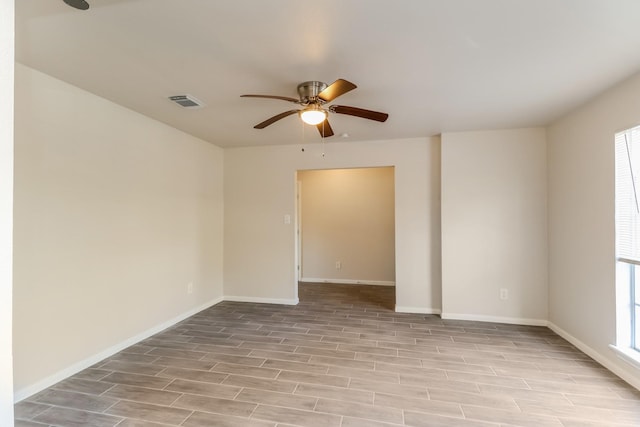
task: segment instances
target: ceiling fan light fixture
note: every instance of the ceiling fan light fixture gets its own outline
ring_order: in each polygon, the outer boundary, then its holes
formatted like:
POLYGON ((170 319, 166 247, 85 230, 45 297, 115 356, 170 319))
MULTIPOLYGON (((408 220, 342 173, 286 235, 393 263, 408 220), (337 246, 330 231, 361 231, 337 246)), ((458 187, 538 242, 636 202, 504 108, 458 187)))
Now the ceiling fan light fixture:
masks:
POLYGON ((315 108, 309 108, 301 111, 300 116, 303 121, 307 124, 312 125, 317 125, 323 122, 327 117, 327 112, 321 109, 315 108))
MULTIPOLYGON (((291 98, 286 96, 251 94, 240 95, 242 97, 275 99, 290 102, 302 106, 302 109, 292 109, 273 116, 254 126, 255 129, 263 129, 282 119, 297 113, 303 122, 316 127, 323 139, 335 135, 328 119, 329 113, 343 114, 381 122, 387 121, 389 114, 355 107, 340 105, 324 105, 358 87, 356 85, 343 79, 338 79, 330 85, 317 81, 306 81, 297 86, 299 99, 291 98)), ((343 134, 344 139, 349 134, 343 134)))

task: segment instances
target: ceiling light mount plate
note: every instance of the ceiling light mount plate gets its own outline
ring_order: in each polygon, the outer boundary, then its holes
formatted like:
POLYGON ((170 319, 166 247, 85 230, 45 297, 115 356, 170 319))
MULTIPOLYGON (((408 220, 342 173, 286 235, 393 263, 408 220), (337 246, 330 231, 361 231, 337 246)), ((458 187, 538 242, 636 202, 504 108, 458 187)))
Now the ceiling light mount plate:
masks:
POLYGON ((66 4, 74 8, 81 10, 88 10, 90 6, 88 2, 84 0, 63 0, 66 4))

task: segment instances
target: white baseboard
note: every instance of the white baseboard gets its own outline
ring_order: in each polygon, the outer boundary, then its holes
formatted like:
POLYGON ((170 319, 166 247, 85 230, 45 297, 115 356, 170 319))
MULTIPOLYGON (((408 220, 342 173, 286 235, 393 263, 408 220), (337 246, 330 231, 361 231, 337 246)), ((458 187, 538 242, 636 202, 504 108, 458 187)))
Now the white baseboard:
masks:
POLYGON ((569 342, 590 357, 635 388, 640 390, 640 380, 637 378, 629 376, 629 374, 622 369, 621 369, 607 357, 603 355, 551 322, 548 322, 548 327, 557 334, 569 342))
POLYGON ((355 285, 357 284, 362 285, 392 286, 395 286, 395 282, 391 281, 362 280, 344 279, 333 279, 311 278, 302 278, 298 281, 306 283, 323 283, 355 285))
MULTIPOLYGON (((145 339, 203 310, 224 301, 245 302, 273 304, 298 305, 299 299, 279 299, 252 297, 227 296, 217 298, 166 321, 128 339, 74 364, 14 393, 14 404, 35 394, 101 361, 124 349, 145 339)), ((404 306, 396 306, 395 311, 399 313, 434 314, 440 314, 443 319, 476 321, 538 326, 546 326, 635 388, 640 390, 640 380, 631 376, 605 356, 596 351, 556 325, 546 320, 477 315, 446 313, 441 314, 441 310, 432 308, 404 306)))
POLYGON ((257 297, 235 296, 227 296, 223 297, 223 301, 242 302, 272 304, 295 305, 299 304, 299 299, 283 299, 265 298, 257 297))
POLYGON ((395 312, 402 313, 428 314, 432 314, 439 315, 442 311, 439 309, 420 307, 405 306, 401 306, 395 305, 395 312))
POLYGON ((548 321, 543 319, 539 319, 517 318, 496 316, 476 315, 469 314, 447 313, 442 313, 441 315, 442 319, 451 320, 461 320, 485 322, 498 323, 533 326, 548 326, 548 321))
POLYGON ((223 301, 223 297, 219 297, 204 304, 190 310, 123 341, 57 372, 35 383, 14 392, 14 404, 37 393, 79 372, 117 353, 122 350, 147 338, 166 329, 171 326, 199 312, 223 301))

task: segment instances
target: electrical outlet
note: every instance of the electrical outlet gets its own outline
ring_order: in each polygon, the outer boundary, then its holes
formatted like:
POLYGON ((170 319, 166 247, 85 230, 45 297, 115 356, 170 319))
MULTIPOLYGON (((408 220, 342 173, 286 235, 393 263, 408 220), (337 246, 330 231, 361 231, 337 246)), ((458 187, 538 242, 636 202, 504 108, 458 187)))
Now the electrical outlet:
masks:
POLYGON ((508 298, 508 289, 506 288, 501 288, 500 291, 500 299, 503 300, 507 300, 508 298))
POLYGON ((188 294, 192 294, 193 292, 193 283, 191 282, 190 281, 187 285, 187 292, 188 294))
POLYGON ((336 261, 335 264, 335 268, 338 270, 342 269, 341 268, 341 261, 336 261))

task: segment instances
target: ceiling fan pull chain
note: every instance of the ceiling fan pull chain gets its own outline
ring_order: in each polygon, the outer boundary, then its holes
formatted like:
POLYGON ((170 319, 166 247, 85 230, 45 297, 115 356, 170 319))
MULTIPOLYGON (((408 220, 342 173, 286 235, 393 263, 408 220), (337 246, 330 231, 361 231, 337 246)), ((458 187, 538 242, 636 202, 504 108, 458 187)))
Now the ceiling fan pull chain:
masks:
POLYGON ((303 147, 302 151, 304 151, 304 145, 306 145, 306 136, 304 122, 301 122, 302 134, 302 141, 303 147))
POLYGON ((325 156, 325 139, 324 134, 325 136, 324 128, 326 120, 322 123, 322 129, 323 131, 321 136, 322 146, 322 157, 324 160, 325 156))

